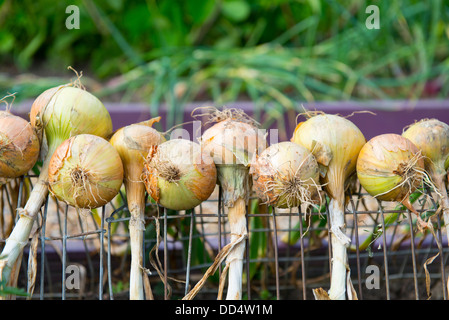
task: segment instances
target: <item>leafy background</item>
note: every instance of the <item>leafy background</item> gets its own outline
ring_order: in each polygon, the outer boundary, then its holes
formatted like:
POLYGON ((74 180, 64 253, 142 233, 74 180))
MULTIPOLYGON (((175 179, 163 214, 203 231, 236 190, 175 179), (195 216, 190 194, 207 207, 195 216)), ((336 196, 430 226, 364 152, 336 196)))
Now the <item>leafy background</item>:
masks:
POLYGON ((0 2, 0 87, 2 92, 18 92, 17 99, 34 97, 44 89, 65 82, 74 76, 67 66, 83 72, 84 85, 104 99, 125 102, 133 101, 148 102, 156 108, 162 103, 181 106, 188 101, 214 100, 218 105, 238 100, 249 100, 262 106, 270 103, 282 109, 297 108, 300 101, 363 99, 413 99, 425 97, 447 97, 449 90, 449 2, 440 0, 428 1, 409 0, 399 1, 379 0, 375 1, 285 0, 220 0, 196 0, 182 1, 170 0, 50 1, 19 1, 5 0, 0 2), (368 30, 364 24, 368 16, 364 9, 372 3, 380 8, 380 30, 368 30), (66 7, 71 4, 77 5, 80 10, 80 29, 69 30, 64 26, 67 18, 66 7))

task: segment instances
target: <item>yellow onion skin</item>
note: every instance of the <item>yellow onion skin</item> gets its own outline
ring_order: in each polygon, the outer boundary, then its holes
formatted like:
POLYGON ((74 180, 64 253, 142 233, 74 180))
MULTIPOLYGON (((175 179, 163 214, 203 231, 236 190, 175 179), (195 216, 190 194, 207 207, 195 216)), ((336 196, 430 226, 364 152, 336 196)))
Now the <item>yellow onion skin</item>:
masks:
POLYGON ((259 154, 267 147, 266 140, 262 130, 260 130, 255 126, 249 123, 237 121, 232 119, 228 119, 215 124, 204 132, 201 138, 201 144, 205 151, 209 153, 213 158, 216 165, 243 165, 248 166, 251 162, 255 154, 259 154))
POLYGON ((383 134, 373 138, 367 142, 360 152, 357 164, 357 176, 362 186, 367 192, 378 200, 387 201, 397 201, 401 202, 407 199, 410 194, 421 184, 423 176, 424 166, 424 161, 418 148, 408 139, 396 134, 383 134), (405 168, 409 168, 407 172, 405 168))
POLYGON ((436 119, 425 119, 411 125, 403 132, 402 136, 410 140, 421 150, 424 157, 425 169, 432 176, 437 176, 439 175, 444 176, 449 165, 449 125, 436 119))
POLYGON ((164 137, 159 132, 153 128, 142 124, 133 124, 117 130, 113 135, 109 141, 119 153, 124 167, 124 176, 125 184, 143 183, 142 174, 145 160, 151 147, 166 141, 164 137))
POLYGON ((109 113, 100 100, 86 90, 68 85, 61 86, 52 88, 45 91, 36 98, 30 110, 30 122, 38 134, 41 141, 48 150, 50 157, 55 148, 65 140, 73 136, 80 134, 93 134, 104 138, 109 139, 112 134, 112 121, 109 113))
POLYGON ((123 182, 123 166, 119 154, 109 142, 103 138, 94 135, 86 134, 81 134, 70 138, 63 142, 55 151, 50 161, 49 168, 49 189, 59 200, 63 201, 76 208, 91 209, 103 206, 112 200, 118 193, 123 182))
POLYGON ((151 198, 165 208, 175 210, 190 210, 209 198, 215 188, 217 177, 217 173, 215 165, 212 158, 205 152, 204 152, 199 144, 185 139, 174 139, 162 143, 159 145, 151 147, 144 167, 144 181, 147 191, 151 198))
MULTIPOLYGON (((352 240, 345 233, 345 186, 350 176, 354 174, 359 153, 366 141, 360 129, 353 123, 347 119, 337 115, 327 114, 318 114, 297 125, 291 140, 308 149, 315 156, 320 167, 320 179, 324 189, 331 199, 329 203, 329 214, 328 221, 331 234, 332 254, 332 271, 330 288, 327 298, 334 300, 346 300, 346 281, 348 273, 347 260, 347 248, 352 240)), ((313 293, 318 296, 317 292, 325 292, 316 288, 313 293)))
POLYGON ((256 196, 267 204, 280 208, 285 208, 298 207, 301 203, 303 199, 309 202, 318 199, 319 187, 319 171, 318 164, 315 158, 309 150, 293 142, 285 141, 270 146, 261 153, 251 165, 250 173, 253 181, 253 189, 256 196), (297 195, 301 191, 306 193, 302 198, 297 195))
POLYGON ((14 115, 7 111, 0 111, 0 177, 8 179, 18 177, 28 173, 38 159, 40 148, 39 139, 29 122, 18 116, 14 115))
POLYGON ((304 122, 299 123, 296 127, 291 141, 303 146, 312 152, 315 156, 319 164, 326 168, 322 174, 322 182, 324 188, 331 198, 341 198, 344 194, 344 185, 347 180, 355 171, 358 155, 366 140, 363 134, 357 126, 347 119, 337 115, 329 114, 320 114, 310 118, 304 122))

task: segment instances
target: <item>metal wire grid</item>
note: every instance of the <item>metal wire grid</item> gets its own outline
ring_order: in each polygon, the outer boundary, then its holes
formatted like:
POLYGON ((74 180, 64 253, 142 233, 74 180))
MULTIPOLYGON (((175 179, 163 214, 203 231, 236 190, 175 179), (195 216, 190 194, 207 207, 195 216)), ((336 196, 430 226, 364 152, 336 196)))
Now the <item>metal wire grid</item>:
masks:
MULTIPOLYGON (((33 299, 127 299, 126 282, 129 276, 128 235, 125 230, 129 217, 124 194, 118 196, 120 201, 112 202, 95 212, 81 213, 49 196, 38 217, 39 249, 34 255, 38 261, 37 274, 33 299), (69 290, 66 285, 67 277, 66 269, 70 265, 77 265, 81 271, 81 289, 69 290), (121 247, 120 253, 114 253, 114 246, 121 247), (91 220, 90 228, 86 230, 86 220, 91 220), (50 227, 54 229, 52 235, 48 231, 50 227), (119 232, 121 224, 123 232, 119 232)), ((409 211, 386 209, 389 205, 379 202, 374 209, 362 208, 366 195, 359 190, 350 197, 346 207, 347 233, 353 240, 354 248, 348 251, 351 279, 359 299, 427 299, 425 263, 429 258, 439 256, 427 267, 432 299, 447 299, 446 270, 448 255, 446 240, 441 231, 441 220, 437 217, 437 235, 443 247, 439 248, 430 234, 418 236, 413 223, 414 217, 409 211), (367 285, 367 266, 376 266, 379 271, 378 286, 370 289, 367 285), (367 249, 358 249, 368 231, 380 226, 385 232, 377 233, 367 249), (386 226, 385 215, 398 213, 398 219, 386 226)), ((319 287, 328 288, 331 263, 329 258, 331 253, 330 234, 326 220, 327 212, 302 212, 302 208, 286 211, 266 208, 265 212, 247 212, 248 237, 246 241, 246 250, 243 293, 245 299, 314 299, 311 289, 319 287), (251 256, 254 244, 251 239, 262 234, 266 239, 261 256, 251 256), (299 240, 292 244, 285 244, 295 233, 299 240), (256 218, 261 224, 257 227, 252 223, 256 218), (258 266, 254 275, 253 266, 258 266)), ((219 189, 217 198, 208 200, 192 211, 172 213, 147 201, 149 213, 146 217, 147 229, 158 221, 160 226, 160 242, 156 251, 161 263, 159 273, 149 264, 149 253, 156 243, 155 238, 146 238, 143 244, 144 252, 144 266, 148 271, 154 299, 180 299, 196 284, 217 253, 229 240, 229 235, 226 213, 222 203, 219 189), (204 263, 194 263, 195 254, 193 244, 197 240, 204 244, 204 263), (187 234, 171 236, 168 228, 182 223, 189 228, 187 234)), ((25 248, 18 279, 17 287, 27 288, 28 260, 33 254, 29 243, 25 248)), ((216 299, 218 284, 216 280, 210 279, 194 299, 216 299)), ((419 202, 419 212, 435 212, 437 206, 432 198, 423 196, 419 202)), ((33 176, 27 176, 20 179, 17 203, 21 203, 25 181, 29 181, 31 188, 33 176)), ((13 210, 7 188, 2 188, 2 196, 13 210)), ((221 265, 217 273, 222 272, 221 265)))

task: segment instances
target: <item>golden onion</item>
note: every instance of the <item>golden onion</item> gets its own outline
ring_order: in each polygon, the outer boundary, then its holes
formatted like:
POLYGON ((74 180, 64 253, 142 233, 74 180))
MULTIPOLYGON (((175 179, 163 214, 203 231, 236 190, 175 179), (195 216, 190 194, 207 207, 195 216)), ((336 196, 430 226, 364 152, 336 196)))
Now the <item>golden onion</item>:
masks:
POLYGON ((303 203, 310 204, 314 204, 319 197, 319 170, 317 162, 315 158, 309 150, 295 143, 286 141, 271 145, 261 153, 251 165, 250 173, 253 180, 253 189, 257 197, 264 201, 268 205, 281 208, 288 208, 297 207, 303 203))
POLYGON ((396 134, 383 134, 373 138, 367 142, 360 152, 357 164, 357 176, 362 186, 367 192, 378 200, 387 201, 397 201, 410 206, 408 200, 409 195, 415 191, 422 183, 424 170, 424 160, 419 149, 408 139, 396 134))
MULTIPOLYGON (((266 147, 266 140, 264 132, 258 129, 258 123, 252 119, 240 109, 232 108, 220 110, 210 107, 207 113, 207 124, 214 123, 202 135, 200 139, 202 148, 211 155, 217 168, 217 182, 221 187, 224 206, 226 207, 230 225, 231 237, 230 242, 216 257, 227 258, 228 281, 227 300, 242 300, 242 285, 243 257, 245 249, 245 240, 247 236, 246 219, 246 208, 251 189, 251 178, 249 174, 250 165, 255 155, 261 153, 266 147)), ((204 282, 203 278, 183 299, 192 299, 199 290, 204 282)), ((212 273, 218 267, 220 260, 216 260, 206 275, 212 273)), ((221 291, 218 295, 221 299, 221 291)))
POLYGON ((43 161, 38 179, 31 192, 24 208, 18 208, 20 216, 2 251, 0 261, 3 266, 2 276, 5 281, 9 279, 12 268, 23 249, 23 245, 28 239, 36 217, 45 200, 48 193, 48 172, 50 159, 57 147, 64 141, 77 134, 92 134, 108 139, 112 133, 112 123, 109 113, 100 100, 84 89, 68 84, 49 89, 40 94, 33 103, 30 113, 30 122, 38 136, 40 143, 40 156, 43 161))
POLYGON ((51 159, 49 166, 49 187, 51 192, 59 199, 76 208, 91 209, 100 207, 111 201, 118 193, 123 182, 123 168, 120 156, 111 144, 103 138, 94 135, 86 134, 81 134, 70 138, 63 142, 55 151, 51 159))
POLYGON ((40 146, 38 137, 29 122, 22 118, 12 114, 8 111, 0 111, 0 177, 6 180, 18 177, 28 173, 30 169, 34 166, 39 156, 40 146))
POLYGON ((146 193, 145 192, 145 186, 142 178, 142 174, 146 157, 151 147, 159 144, 165 141, 162 135, 152 127, 153 123, 159 121, 159 117, 143 122, 129 125, 117 130, 111 138, 110 142, 120 155, 123 164, 124 172, 124 182, 128 207, 131 217, 129 227, 131 254, 130 286, 129 291, 130 300, 144 300, 143 277, 143 249, 142 244, 144 240, 145 220, 144 222, 146 193))
POLYGON ((195 207, 209 198, 215 187, 217 176, 216 168, 211 157, 201 149, 200 144, 184 139, 173 139, 151 147, 144 165, 144 182, 148 193, 154 201, 166 208, 174 210, 187 210, 195 207))
POLYGON ((449 165, 449 125, 436 119, 424 119, 411 125, 403 132, 402 136, 410 140, 421 151, 424 158, 424 167, 432 182, 434 189, 438 196, 438 201, 443 213, 444 221, 448 238, 449 240, 449 201, 445 179, 449 165))
POLYGON ((319 293, 324 293, 322 289, 314 289, 315 299, 327 299, 338 300, 350 298, 351 290, 346 290, 347 277, 349 270, 347 266, 347 248, 351 241, 345 234, 345 186, 348 182, 350 177, 354 174, 358 155, 360 150, 366 142, 364 136, 357 126, 347 119, 337 115, 321 113, 298 124, 291 140, 308 149, 315 156, 320 168, 321 183, 330 198, 328 219, 330 226, 332 246, 332 271, 330 289, 327 296, 321 297, 319 293))

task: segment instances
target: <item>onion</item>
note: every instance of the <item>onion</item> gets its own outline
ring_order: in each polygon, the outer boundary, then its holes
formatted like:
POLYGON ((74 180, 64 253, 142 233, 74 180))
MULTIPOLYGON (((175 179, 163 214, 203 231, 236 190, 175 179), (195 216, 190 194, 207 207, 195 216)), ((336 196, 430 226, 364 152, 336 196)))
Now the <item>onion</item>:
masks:
POLYGON ((35 164, 38 158, 40 149, 39 141, 38 137, 29 122, 22 118, 12 114, 8 111, 0 111, 0 177, 6 181, 13 178, 19 177, 29 172, 29 171, 35 164))
POLYGON ((72 206, 83 209, 93 209, 103 206, 112 200, 118 193, 123 181, 123 167, 119 154, 109 142, 103 138, 89 134, 81 134, 70 138, 63 142, 55 151, 51 158, 49 165, 49 186, 50 190, 59 200, 63 201, 72 206))
MULTIPOLYGON (((231 236, 231 242, 218 254, 214 263, 209 269, 205 276, 213 273, 224 258, 226 258, 226 268, 229 272, 228 288, 226 300, 240 300, 242 296, 243 259, 245 248, 245 240, 247 236, 246 219, 246 209, 251 189, 251 178, 249 174, 249 167, 255 155, 261 153, 266 147, 266 138, 262 131, 257 128, 258 124, 241 110, 232 108, 220 111, 212 107, 206 114, 209 118, 207 123, 215 123, 204 132, 200 139, 202 147, 212 156, 217 168, 218 182, 222 189, 223 202, 228 212, 231 236)), ((192 299, 204 283, 204 276, 185 298, 183 299, 192 299)))
POLYGON ((145 208, 145 186, 142 179, 142 174, 146 157, 151 147, 159 144, 165 140, 161 134, 152 127, 153 122, 159 121, 161 117, 157 117, 148 121, 127 126, 117 130, 111 138, 110 142, 118 152, 122 160, 124 171, 124 182, 128 207, 131 215, 129 226, 131 253, 130 288, 130 300, 144 300, 143 277, 143 250, 142 245, 144 240, 145 220, 144 222, 145 208))
POLYGON ((295 143, 286 141, 271 145, 261 153, 251 165, 250 173, 253 180, 253 189, 257 197, 264 201, 268 205, 281 208, 288 208, 297 207, 302 204, 314 204, 319 196, 319 171, 318 164, 315 158, 309 150, 295 143))
POLYGON ((108 111, 98 99, 87 91, 77 87, 73 87, 69 84, 46 90, 35 100, 31 108, 30 121, 41 142, 40 154, 43 161, 38 180, 34 187, 24 208, 19 209, 20 217, 12 232, 7 240, 2 252, 0 261, 3 280, 8 281, 12 267, 28 240, 37 214, 42 206, 48 193, 48 168, 51 157, 58 146, 64 141, 75 135, 84 133, 91 134, 107 138, 112 134, 112 122, 108 111))
POLYGON ((419 215, 410 202, 409 197, 422 183, 425 174, 424 167, 424 159, 420 151, 411 141, 406 138, 396 134, 383 134, 373 138, 367 142, 360 152, 357 164, 357 176, 362 187, 371 195, 377 199, 383 201, 396 201, 401 203, 411 211, 415 213, 419 219, 421 226, 424 226, 424 222, 420 220, 419 215))
POLYGON ((403 132, 402 136, 408 139, 416 145, 421 151, 424 158, 424 169, 429 175, 438 198, 439 205, 443 213, 444 221, 448 240, 449 238, 449 200, 446 186, 445 179, 449 165, 449 125, 436 119, 424 119, 411 125, 403 132))
POLYGON ((217 176, 217 172, 212 158, 202 150, 200 144, 184 139, 173 139, 151 147, 144 166, 144 182, 148 193, 154 201, 166 208, 174 210, 190 210, 209 198, 215 187, 217 176))
MULTIPOLYGON (((361 131, 351 121, 338 115, 318 114, 297 125, 291 141, 297 143, 311 151, 315 156, 320 167, 321 182, 330 198, 329 209, 329 219, 332 248, 332 264, 330 289, 326 298, 337 300, 346 299, 346 291, 348 291, 348 298, 352 298, 353 291, 346 290, 346 281, 350 282, 349 269, 347 265, 347 249, 351 240, 345 233, 345 218, 344 214, 345 202, 345 185, 354 173, 359 152, 366 141, 361 131)), ((325 292, 321 288, 314 290, 316 299, 322 299, 318 295, 325 292)))

